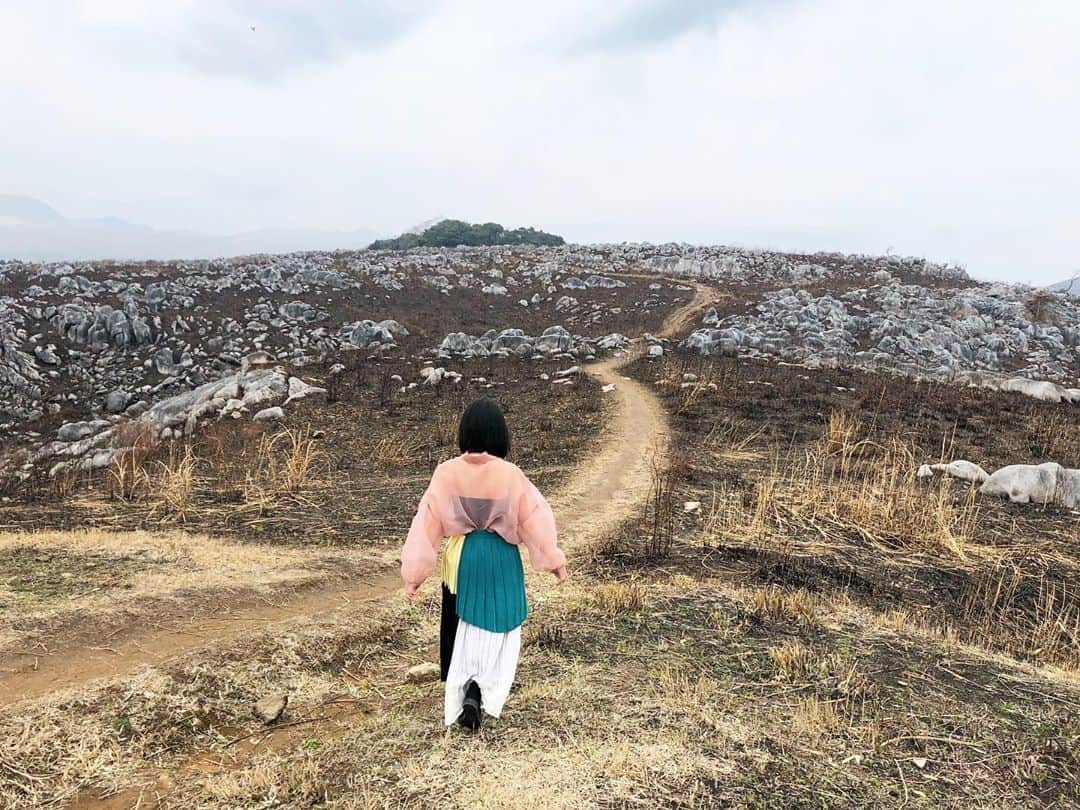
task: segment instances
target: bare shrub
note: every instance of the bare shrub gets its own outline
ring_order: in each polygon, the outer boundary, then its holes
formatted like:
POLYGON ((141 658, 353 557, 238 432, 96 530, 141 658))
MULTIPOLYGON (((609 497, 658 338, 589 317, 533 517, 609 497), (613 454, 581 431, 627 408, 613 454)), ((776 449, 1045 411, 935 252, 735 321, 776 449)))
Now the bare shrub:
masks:
POLYGON ((78 472, 70 466, 58 472, 52 480, 53 494, 60 499, 71 497, 75 492, 78 484, 78 472))
POLYGON ((392 379, 393 375, 391 371, 387 370, 383 370, 379 378, 377 393, 377 404, 389 413, 393 412, 394 393, 397 387, 398 383, 392 379))
POLYGON ((227 487, 239 486, 244 483, 258 456, 265 432, 263 424, 248 421, 224 420, 211 425, 201 434, 198 454, 202 460, 205 471, 227 487))
POLYGON ((1037 290, 1029 295, 1024 301, 1027 314, 1031 321, 1039 323, 1057 324, 1061 314, 1057 295, 1047 290, 1037 290))
POLYGON ((358 391, 364 388, 367 384, 368 372, 368 365, 365 361, 365 359, 361 353, 355 352, 353 355, 355 359, 352 371, 352 375, 354 379, 354 389, 358 391))
POLYGON ((326 400, 327 404, 334 404, 340 401, 344 385, 344 366, 340 366, 336 369, 332 369, 328 376, 325 384, 327 389, 326 400))
POLYGON ((650 461, 651 485, 649 504, 649 533, 645 545, 645 556, 651 558, 667 557, 674 541, 678 501, 676 494, 686 475, 687 465, 685 454, 678 448, 673 447, 670 453, 665 455, 655 451, 650 461))

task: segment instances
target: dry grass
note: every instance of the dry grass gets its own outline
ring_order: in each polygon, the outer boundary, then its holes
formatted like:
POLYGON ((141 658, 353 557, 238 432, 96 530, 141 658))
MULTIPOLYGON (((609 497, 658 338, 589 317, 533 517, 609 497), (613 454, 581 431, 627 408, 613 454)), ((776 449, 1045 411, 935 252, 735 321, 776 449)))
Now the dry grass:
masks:
POLYGON ((298 727, 301 738, 231 767, 230 754, 242 754, 243 746, 226 747, 228 742, 263 727, 251 718, 251 704, 268 691, 285 686, 290 694, 289 721, 317 717, 336 701, 354 701, 358 706, 378 699, 370 687, 346 687, 340 669, 358 668, 358 660, 382 667, 389 651, 415 621, 400 610, 365 607, 331 620, 309 621, 287 632, 256 633, 181 664, 145 669, 118 682, 93 684, 11 708, 0 720, 0 808, 44 807, 71 803, 77 796, 93 807, 92 796, 113 796, 113 807, 153 806, 152 797, 164 788, 157 775, 170 772, 182 789, 165 796, 163 806, 192 807, 270 806, 288 798, 310 804, 325 796, 318 759, 332 753, 334 746, 303 745, 304 738, 327 731, 298 727), (199 769, 196 761, 223 762, 221 768, 199 769))
POLYGON ((392 468, 400 467, 414 463, 426 447, 426 443, 418 435, 403 431, 401 432, 388 434, 379 439, 370 448, 361 450, 364 456, 380 466, 392 468))
POLYGON ((828 455, 840 454, 843 458, 848 458, 860 445, 859 435, 862 427, 861 423, 857 416, 847 411, 837 410, 830 414, 822 441, 824 452, 828 455))
POLYGON ((125 422, 114 428, 113 445, 118 449, 109 466, 106 479, 110 496, 125 501, 132 501, 144 496, 150 486, 150 479, 146 469, 149 460, 159 444, 157 434, 147 426, 136 422, 125 422))
POLYGON ((1029 416, 1027 420, 1033 449, 1037 458, 1056 461, 1067 467, 1080 467, 1080 432, 1066 411, 1049 412, 1038 410, 1029 416))
POLYGON ((683 413, 691 410, 710 394, 717 389, 719 378, 713 365, 701 366, 697 374, 688 375, 694 379, 684 379, 680 383, 673 380, 668 384, 673 386, 678 384, 679 399, 676 409, 676 413, 683 413))
POLYGON ((149 477, 137 452, 133 450, 126 450, 115 456, 110 463, 108 470, 108 481, 111 496, 124 501, 133 501, 140 497, 149 487, 149 477))
MULTIPOLYGON (((784 458, 774 451, 773 465, 760 473, 749 491, 730 488, 716 491, 699 535, 705 544, 749 545, 787 561, 846 558, 856 552, 865 557, 880 557, 894 569, 923 569, 931 559, 940 569, 964 574, 962 593, 940 602, 934 611, 893 608, 897 628, 906 623, 938 637, 973 643, 1070 670, 1080 667, 1080 593, 1067 577, 1076 565, 1044 541, 1013 546, 1017 538, 998 547, 986 543, 991 537, 974 487, 944 477, 920 482, 914 474, 917 465, 914 454, 898 436, 870 439, 868 430, 850 414, 832 413, 818 441, 784 458)), ((799 589, 791 591, 773 587, 756 592, 751 609, 763 618, 813 624, 822 606, 799 589)))
POLYGON ((158 500, 157 507, 170 519, 185 522, 189 512, 192 508, 196 482, 196 471, 199 461, 190 446, 185 446, 182 453, 174 448, 167 461, 157 463, 158 471, 153 484, 153 491, 158 500))
POLYGON ((887 700, 860 648, 880 642, 854 628, 855 651, 837 648, 847 639, 822 637, 822 627, 791 620, 811 604, 819 616, 832 608, 812 594, 767 589, 759 601, 776 630, 755 626, 736 606, 754 597, 725 585, 691 588, 691 578, 644 569, 631 579, 597 583, 583 576, 561 589, 548 588, 531 622, 569 629, 555 643, 526 646, 516 688, 503 717, 472 739, 440 726, 441 689, 438 684, 404 685, 403 669, 431 650, 437 623, 427 604, 417 608, 394 607, 374 620, 367 606, 324 627, 298 626, 286 634, 260 636, 174 672, 138 676, 126 688, 80 694, 75 710, 59 701, 21 710, 0 746, 0 758, 19 762, 40 782, 0 773, 0 803, 26 806, 93 785, 95 792, 154 782, 154 772, 138 775, 147 764, 165 766, 175 787, 165 803, 195 807, 243 806, 352 807, 450 806, 591 808, 613 806, 790 806, 800 801, 840 807, 885 806, 908 790, 927 806, 972 805, 993 791, 998 804, 1034 806, 1043 795, 1017 769, 1031 757, 1052 786, 1069 778, 1068 728, 1058 722, 1032 733, 1022 728, 1005 740, 1001 726, 980 707, 945 694, 940 672, 898 649, 883 666, 918 685, 919 692, 891 691, 887 700), (251 699, 285 684, 291 694, 288 722, 317 721, 281 731, 262 747, 222 749, 227 741, 255 729, 247 714, 251 699), (318 722, 330 700, 357 708, 338 722, 318 722), (630 609, 641 614, 641 622, 610 622, 630 609), (925 774, 907 764, 912 756, 933 763, 925 774), (358 641, 353 620, 373 625, 358 641), (192 761, 225 763, 222 768, 192 768, 192 761), (1047 739, 1045 750, 1032 750, 1034 735, 1047 739), (897 774, 898 758, 909 771, 897 774))
POLYGON ((0 556, 26 549, 76 557, 87 554, 101 561, 99 567, 107 574, 110 559, 118 564, 134 559, 139 562, 138 568, 118 580, 110 575, 110 588, 84 591, 56 600, 25 599, 6 606, 7 627, 0 633, 0 642, 11 644, 21 638, 37 636, 73 621, 111 622, 113 618, 126 616, 129 623, 141 604, 181 603, 195 598, 200 593, 252 592, 267 593, 278 587, 325 579, 327 570, 347 571, 350 566, 361 567, 371 554, 338 550, 331 553, 248 544, 230 543, 217 538, 181 532, 114 532, 101 530, 0 533, 0 556))
POLYGON ((596 610, 608 617, 614 618, 631 613, 637 613, 643 610, 645 606, 645 588, 639 583, 633 580, 602 583, 591 590, 589 604, 596 610))
POLYGON ((722 419, 716 421, 703 441, 703 449, 709 452, 715 460, 722 463, 749 462, 762 457, 763 453, 760 447, 765 427, 740 420, 722 419))
POLYGON ((801 588, 790 591, 786 591, 773 584, 753 592, 750 597, 751 611, 762 619, 776 623, 793 623, 809 627, 818 624, 818 617, 821 610, 821 599, 801 588))
POLYGON ((249 508, 254 508, 261 514, 269 511, 283 499, 295 501, 302 500, 305 491, 314 485, 317 471, 324 465, 325 455, 319 448, 311 430, 307 428, 293 429, 287 428, 273 434, 262 436, 247 475, 244 487, 244 500, 249 508))
POLYGON ((311 482, 316 465, 322 456, 309 429, 285 429, 271 437, 267 445, 266 454, 269 461, 269 478, 280 490, 292 494, 299 493, 311 482), (283 448, 284 454, 279 453, 279 448, 283 448))
POLYGON ((968 584, 962 602, 963 622, 966 638, 994 649, 1004 649, 1044 662, 1049 662, 1066 669, 1080 670, 1080 594, 1073 583, 1046 578, 1034 580, 1014 567, 1002 565, 975 576, 968 584))
POLYGON ((861 437, 861 423, 844 414, 834 414, 820 443, 785 459, 776 456, 771 469, 764 471, 756 481, 750 504, 728 497, 715 499, 706 522, 715 538, 726 540, 752 539, 755 543, 786 546, 809 534, 832 546, 856 541, 890 549, 900 548, 946 554, 957 560, 966 560, 979 526, 980 513, 973 488, 960 486, 950 479, 938 478, 928 488, 914 476, 917 466, 913 453, 898 437, 884 444, 861 437))
MULTIPOLYGON (((175 806, 406 807, 1024 806, 1080 801, 1079 681, 1057 671, 1039 672, 1006 657, 956 643, 961 635, 913 635, 910 627, 939 617, 868 591, 838 595, 824 562, 858 553, 890 577, 897 566, 967 584, 968 626, 984 623, 990 640, 1027 636, 1027 650, 1066 659, 1075 622, 1074 596, 1053 576, 1039 589, 979 543, 982 518, 963 487, 916 481, 909 444, 843 416, 815 422, 821 440, 783 454, 753 441, 724 456, 723 444, 740 445, 740 422, 710 423, 716 446, 701 463, 734 464, 761 452, 771 463, 711 481, 712 507, 700 523, 672 519, 669 552, 660 564, 644 564, 640 555, 597 581, 583 565, 561 590, 530 574, 531 617, 516 688, 501 719, 471 738, 440 726, 441 690, 437 684, 405 685, 404 668, 433 654, 437 621, 432 587, 418 607, 395 606, 369 638, 356 640, 351 622, 370 621, 368 604, 319 631, 306 624, 251 639, 238 648, 212 651, 162 680, 141 676, 66 705, 22 707, 0 735, 0 761, 20 765, 25 776, 0 768, 0 802, 24 807, 92 784, 98 791, 135 782, 139 764, 159 764, 172 773, 175 806), (291 691, 289 720, 306 724, 280 731, 260 754, 223 744, 253 729, 250 700, 278 687, 291 691), (699 532, 712 542, 760 553, 740 569, 741 556, 687 542, 699 532), (338 724, 317 721, 330 698, 357 708, 338 724), (228 766, 212 773, 190 768, 193 752, 214 753, 228 766), (786 574, 802 578, 758 587, 754 576, 786 574), (962 579, 983 566, 986 577, 962 579)), ((667 491, 668 500, 699 482, 700 467, 667 491)), ((635 530, 662 512, 645 507, 635 530)))

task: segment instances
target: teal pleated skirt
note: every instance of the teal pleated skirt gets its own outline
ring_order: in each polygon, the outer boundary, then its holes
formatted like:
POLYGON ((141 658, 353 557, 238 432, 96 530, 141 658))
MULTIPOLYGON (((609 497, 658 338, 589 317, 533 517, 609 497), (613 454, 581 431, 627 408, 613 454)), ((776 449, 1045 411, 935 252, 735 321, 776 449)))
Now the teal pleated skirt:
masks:
POLYGON ((456 613, 461 620, 491 632, 504 633, 519 627, 528 617, 523 568, 519 547, 506 542, 496 533, 484 530, 476 530, 466 535, 458 565, 457 580, 456 613))

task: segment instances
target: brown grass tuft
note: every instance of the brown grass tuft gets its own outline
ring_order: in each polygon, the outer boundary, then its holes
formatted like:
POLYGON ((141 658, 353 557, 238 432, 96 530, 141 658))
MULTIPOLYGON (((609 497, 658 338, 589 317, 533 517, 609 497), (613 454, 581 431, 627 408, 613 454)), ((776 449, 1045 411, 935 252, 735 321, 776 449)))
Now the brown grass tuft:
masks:
POLYGON ((643 610, 645 603, 645 589, 641 584, 633 580, 604 583, 593 589, 590 596, 590 604, 600 612, 612 618, 628 613, 635 613, 643 610))
POLYGON ((415 432, 403 431, 385 435, 374 444, 369 451, 364 451, 371 460, 382 467, 400 467, 415 463, 422 457, 426 444, 415 432))
POLYGON ((117 449, 109 466, 106 478, 109 490, 109 496, 127 502, 134 501, 146 494, 149 488, 150 480, 147 470, 148 461, 159 445, 157 434, 149 426, 136 422, 124 422, 114 429, 113 444, 117 449))
POLYGON ((168 460, 157 464, 158 472, 154 482, 154 492, 158 499, 157 507, 164 512, 167 518, 185 522, 192 505, 196 481, 196 470, 199 460, 190 445, 184 447, 182 454, 173 449, 168 460))

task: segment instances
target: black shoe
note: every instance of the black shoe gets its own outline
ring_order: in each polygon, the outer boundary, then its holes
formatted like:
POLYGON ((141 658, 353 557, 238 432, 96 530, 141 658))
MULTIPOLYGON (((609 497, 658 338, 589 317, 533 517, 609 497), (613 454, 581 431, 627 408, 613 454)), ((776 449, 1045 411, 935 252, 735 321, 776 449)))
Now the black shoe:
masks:
POLYGON ((482 724, 481 699, 480 687, 471 680, 467 686, 462 710, 457 720, 457 724, 470 731, 478 731, 482 724))

